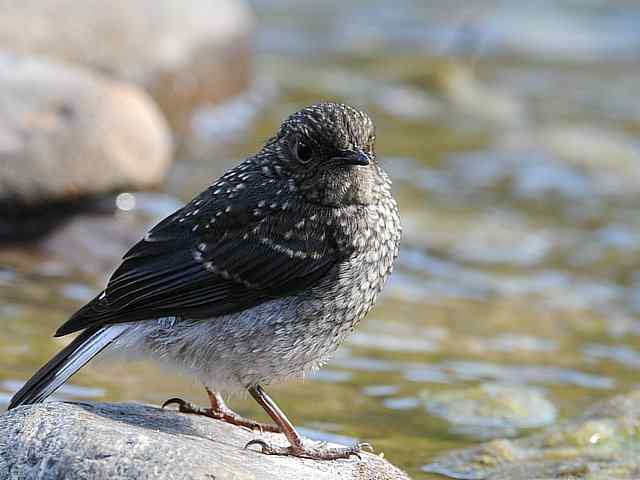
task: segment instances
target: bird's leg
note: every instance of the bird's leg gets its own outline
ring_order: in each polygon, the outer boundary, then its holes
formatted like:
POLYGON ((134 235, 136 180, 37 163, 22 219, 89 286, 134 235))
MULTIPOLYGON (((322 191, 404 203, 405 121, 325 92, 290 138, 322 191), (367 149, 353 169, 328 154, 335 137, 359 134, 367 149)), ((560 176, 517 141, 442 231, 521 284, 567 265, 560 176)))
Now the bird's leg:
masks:
POLYGON ((166 401, 162 406, 163 408, 168 405, 173 404, 177 404, 180 412, 201 415, 220 420, 231 424, 248 428, 252 430, 256 429, 260 431, 264 431, 277 433, 281 431, 278 426, 266 424, 242 417, 227 406, 219 392, 212 392, 209 388, 205 387, 210 403, 210 408, 202 408, 178 398, 173 398, 166 401))
POLYGON ((279 427, 281 431, 288 439, 290 445, 285 447, 271 444, 262 440, 252 440, 244 447, 246 448, 252 445, 260 445, 262 453, 272 455, 283 455, 314 459, 331 460, 335 459, 348 458, 352 455, 359 456, 359 454, 364 447, 372 448, 367 444, 357 444, 351 447, 330 447, 324 442, 319 442, 312 445, 306 445, 290 421, 282 411, 260 386, 257 385, 248 389, 253 398, 261 405, 279 427))

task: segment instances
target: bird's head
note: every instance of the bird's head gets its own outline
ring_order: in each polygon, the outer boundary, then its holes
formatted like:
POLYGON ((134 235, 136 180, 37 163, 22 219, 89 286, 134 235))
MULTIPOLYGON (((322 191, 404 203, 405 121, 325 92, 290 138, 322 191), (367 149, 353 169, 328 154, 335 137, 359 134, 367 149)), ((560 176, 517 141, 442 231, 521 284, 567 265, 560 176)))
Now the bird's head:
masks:
POLYGON ((376 201, 380 189, 385 182, 382 171, 376 162, 375 151, 375 131, 373 122, 367 114, 351 106, 334 103, 319 103, 305 108, 295 113, 284 121, 270 147, 276 155, 275 161, 286 173, 297 189, 307 201, 328 206, 338 207, 356 204, 369 204, 376 201))

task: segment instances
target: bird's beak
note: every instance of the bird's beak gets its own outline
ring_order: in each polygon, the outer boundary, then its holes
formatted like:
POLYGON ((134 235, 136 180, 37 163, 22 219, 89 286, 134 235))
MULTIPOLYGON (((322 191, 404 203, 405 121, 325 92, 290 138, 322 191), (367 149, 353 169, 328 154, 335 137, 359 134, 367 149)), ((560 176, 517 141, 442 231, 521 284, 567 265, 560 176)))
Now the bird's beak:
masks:
POLYGON ((338 157, 335 159, 341 159, 345 164, 364 166, 371 164, 371 158, 365 152, 360 149, 354 149, 356 150, 345 152, 345 156, 338 157))

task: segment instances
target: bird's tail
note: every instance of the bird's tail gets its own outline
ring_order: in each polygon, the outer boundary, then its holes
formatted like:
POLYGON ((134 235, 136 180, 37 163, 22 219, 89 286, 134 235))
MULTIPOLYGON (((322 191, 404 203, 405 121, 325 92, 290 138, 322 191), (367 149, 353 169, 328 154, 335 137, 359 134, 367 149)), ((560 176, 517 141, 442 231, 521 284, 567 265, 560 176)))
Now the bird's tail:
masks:
POLYGON ((53 393, 74 374, 118 337, 127 329, 128 325, 112 325, 105 327, 91 327, 84 331, 38 371, 32 377, 13 397, 8 408, 9 410, 22 405, 42 402, 53 393))

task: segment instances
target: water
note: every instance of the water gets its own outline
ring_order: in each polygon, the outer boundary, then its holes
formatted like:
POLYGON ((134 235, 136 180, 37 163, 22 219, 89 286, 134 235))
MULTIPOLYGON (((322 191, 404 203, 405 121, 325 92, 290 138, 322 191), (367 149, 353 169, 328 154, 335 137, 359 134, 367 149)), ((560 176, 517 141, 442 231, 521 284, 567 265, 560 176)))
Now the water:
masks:
MULTIPOLYGON (((539 389, 561 419, 575 414, 596 400, 637 387, 640 364, 640 217, 636 214, 640 198, 640 62, 640 9, 635 1, 593 1, 478 2, 367 2, 254 0, 259 17, 256 76, 277 89, 257 114, 231 106, 252 124, 242 135, 232 124, 234 143, 213 159, 181 158, 167 187, 172 196, 186 201, 227 167, 254 150, 272 133, 282 118, 304 104, 324 99, 338 99, 361 105, 373 114, 378 127, 378 153, 394 180, 406 234, 397 269, 378 306, 329 366, 304 382, 270 388, 280 405, 309 436, 344 441, 366 440, 416 478, 437 478, 421 470, 436 454, 477 442, 478 435, 428 411, 425 395, 458 391, 488 383, 539 389)), ((65 343, 49 336, 66 317, 99 289, 110 266, 88 272, 45 258, 34 252, 0 252, 0 403, 4 403, 25 379, 65 343)), ((204 404, 204 392, 190 381, 143 362, 129 365, 96 365, 77 375, 59 397, 116 401, 135 400, 157 403, 177 394, 204 404)), ((264 418, 257 404, 239 397, 231 402, 244 415, 264 418)), ((172 201, 150 199, 149 219, 172 207, 172 201)), ((210 116, 202 128, 213 129, 210 116)))

